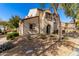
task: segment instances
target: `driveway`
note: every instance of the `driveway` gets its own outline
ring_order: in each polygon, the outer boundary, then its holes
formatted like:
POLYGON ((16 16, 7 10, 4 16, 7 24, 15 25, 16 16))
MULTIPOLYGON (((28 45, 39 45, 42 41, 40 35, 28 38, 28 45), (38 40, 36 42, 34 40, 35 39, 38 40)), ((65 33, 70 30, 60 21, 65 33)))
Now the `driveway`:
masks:
POLYGON ((77 44, 77 47, 76 45, 73 51, 70 55, 71 56, 79 56, 79 37, 75 38, 69 37, 69 41, 73 42, 77 44))
POLYGON ((0 35, 0 45, 6 42, 8 42, 8 40, 7 40, 5 35, 0 35))

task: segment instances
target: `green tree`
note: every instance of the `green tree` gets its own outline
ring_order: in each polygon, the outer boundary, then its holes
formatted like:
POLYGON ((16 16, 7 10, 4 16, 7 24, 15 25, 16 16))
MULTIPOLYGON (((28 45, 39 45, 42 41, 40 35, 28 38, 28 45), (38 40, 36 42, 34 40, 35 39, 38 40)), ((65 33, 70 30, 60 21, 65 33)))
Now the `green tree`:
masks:
POLYGON ((19 23, 20 17, 18 16, 12 16, 14 17, 10 18, 9 23, 10 27, 13 28, 18 28, 19 27, 19 23))
POLYGON ((77 17, 79 9, 79 4, 75 3, 71 3, 65 4, 67 3, 63 4, 62 3, 62 8, 63 8, 65 12, 64 12, 67 17, 71 17, 73 20, 75 24, 75 27, 77 27, 75 20, 75 19, 79 18, 77 17))
POLYGON ((79 19, 76 21, 76 26, 78 30, 79 28, 79 19))

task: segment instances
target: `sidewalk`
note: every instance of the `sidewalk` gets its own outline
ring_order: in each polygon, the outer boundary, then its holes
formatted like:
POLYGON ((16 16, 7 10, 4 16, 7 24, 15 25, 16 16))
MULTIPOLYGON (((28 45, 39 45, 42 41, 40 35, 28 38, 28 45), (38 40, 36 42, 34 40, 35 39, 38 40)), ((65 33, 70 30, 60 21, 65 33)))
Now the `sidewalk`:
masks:
POLYGON ((0 45, 6 42, 8 42, 8 40, 7 40, 5 35, 0 35, 0 45))

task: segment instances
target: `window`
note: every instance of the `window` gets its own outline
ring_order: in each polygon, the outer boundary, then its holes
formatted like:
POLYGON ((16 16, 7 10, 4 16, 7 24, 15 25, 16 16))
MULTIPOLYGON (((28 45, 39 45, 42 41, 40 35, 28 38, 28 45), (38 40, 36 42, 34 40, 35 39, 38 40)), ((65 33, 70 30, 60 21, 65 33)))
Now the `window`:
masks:
POLYGON ((34 24, 29 24, 30 31, 31 30, 35 29, 35 24, 33 23, 34 24))
POLYGON ((46 18, 50 18, 50 13, 46 13, 46 18))
POLYGON ((33 24, 30 24, 29 27, 31 29, 33 29, 33 24))
POLYGON ((52 19, 52 15, 51 14, 46 12, 45 18, 51 20, 52 19))

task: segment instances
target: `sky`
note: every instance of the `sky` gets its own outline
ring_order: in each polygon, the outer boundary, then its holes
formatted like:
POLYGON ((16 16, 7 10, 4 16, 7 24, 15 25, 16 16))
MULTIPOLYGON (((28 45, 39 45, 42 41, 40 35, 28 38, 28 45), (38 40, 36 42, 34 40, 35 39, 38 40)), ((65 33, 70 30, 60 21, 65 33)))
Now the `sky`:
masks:
MULTIPOLYGON (((36 3, 0 3, 0 20, 8 21, 12 16, 16 16, 16 15, 23 19, 24 17, 28 15, 29 10, 33 8, 41 8, 40 4, 36 3)), ((68 22, 72 19, 68 17, 64 14, 64 10, 63 9, 59 9, 58 12, 59 15, 62 22, 68 22)), ((51 4, 46 4, 45 8, 48 8, 50 5, 51 4)))

